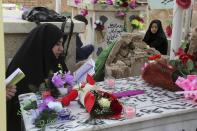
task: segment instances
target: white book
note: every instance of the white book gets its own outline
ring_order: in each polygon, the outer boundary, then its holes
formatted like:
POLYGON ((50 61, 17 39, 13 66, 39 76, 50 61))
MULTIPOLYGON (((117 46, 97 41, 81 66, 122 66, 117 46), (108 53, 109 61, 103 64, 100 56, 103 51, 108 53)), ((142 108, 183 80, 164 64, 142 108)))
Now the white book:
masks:
POLYGON ((89 61, 88 59, 86 63, 85 63, 78 69, 73 73, 74 75, 74 77, 75 81, 79 83, 87 81, 86 80, 87 74, 92 75, 96 74, 95 73, 95 63, 93 59, 89 59, 89 61))
POLYGON ((9 77, 7 77, 5 81, 6 85, 7 86, 11 86, 15 85, 26 76, 25 75, 18 67, 9 77))

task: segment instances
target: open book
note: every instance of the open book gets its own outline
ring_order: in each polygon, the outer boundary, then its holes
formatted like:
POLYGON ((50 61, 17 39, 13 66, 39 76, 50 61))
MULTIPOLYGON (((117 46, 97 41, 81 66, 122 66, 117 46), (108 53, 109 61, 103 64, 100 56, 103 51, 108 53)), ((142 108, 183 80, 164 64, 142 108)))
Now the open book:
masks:
POLYGON ((91 76, 95 74, 95 63, 93 59, 89 59, 89 61, 88 59, 86 63, 85 63, 78 69, 73 73, 74 75, 74 77, 75 81, 79 83, 87 81, 86 80, 87 74, 91 75, 91 76))
POLYGON ((25 75, 18 67, 8 78, 6 78, 5 82, 7 87, 9 85, 10 86, 15 85, 26 76, 25 75))

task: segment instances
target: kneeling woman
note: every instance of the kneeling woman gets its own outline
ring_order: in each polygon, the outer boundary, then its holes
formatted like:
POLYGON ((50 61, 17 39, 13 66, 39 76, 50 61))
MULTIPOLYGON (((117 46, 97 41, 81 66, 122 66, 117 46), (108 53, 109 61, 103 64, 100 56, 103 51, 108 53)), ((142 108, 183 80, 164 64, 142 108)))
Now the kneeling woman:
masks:
POLYGON ((54 72, 58 71, 58 64, 61 64, 64 70, 67 71, 66 64, 65 66, 63 55, 62 57, 63 49, 63 33, 57 26, 50 24, 43 24, 35 28, 31 31, 23 44, 14 57, 7 70, 7 76, 9 76, 12 72, 18 68, 20 68, 24 73, 26 75, 24 79, 20 81, 17 85, 17 91, 16 95, 12 99, 7 102, 7 125, 8 131, 21 131, 21 116, 16 113, 20 111, 19 105, 18 96, 18 95, 26 93, 29 93, 30 91, 28 87, 30 84, 38 87, 44 80, 44 79, 48 77, 50 71, 54 72))

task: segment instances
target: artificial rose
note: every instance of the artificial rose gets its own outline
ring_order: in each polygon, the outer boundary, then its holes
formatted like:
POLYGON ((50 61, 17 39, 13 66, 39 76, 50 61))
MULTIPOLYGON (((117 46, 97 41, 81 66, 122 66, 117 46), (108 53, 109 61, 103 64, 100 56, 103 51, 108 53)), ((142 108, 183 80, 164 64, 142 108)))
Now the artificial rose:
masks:
POLYGON ((74 0, 74 3, 77 5, 81 3, 81 0, 74 0))
POLYGON ((113 113, 114 111, 114 115, 116 115, 121 114, 122 110, 122 106, 118 101, 117 99, 112 101, 110 106, 112 111, 113 113))
POLYGON ((176 0, 176 2, 180 7, 184 9, 188 9, 189 8, 191 4, 191 0, 176 0))
POLYGON ((92 5, 93 4, 95 4, 99 1, 97 0, 91 0, 92 5))
POLYGON ((129 3, 128 5, 128 2, 123 2, 123 4, 121 4, 121 7, 128 7, 129 3))
POLYGON ((111 103, 110 102, 107 98, 101 98, 98 102, 101 107, 104 108, 108 109, 109 108, 111 103))
POLYGON ((45 97, 51 96, 51 92, 49 91, 43 91, 42 94, 42 98, 47 98, 45 97))
POLYGON ((185 55, 181 55, 180 58, 183 64, 186 64, 189 59, 193 61, 193 56, 188 54, 183 54, 185 55))
POLYGON ((80 13, 82 16, 86 17, 88 14, 88 10, 86 9, 82 9, 80 13))
POLYGON ((76 99, 78 95, 78 91, 75 89, 74 89, 70 91, 68 95, 68 96, 71 102, 72 101, 76 99))
POLYGON ((113 5, 113 1, 111 0, 106 0, 106 4, 111 5, 113 5))
POLYGON ((64 96, 66 97, 63 97, 61 101, 64 106, 68 106, 70 103, 70 98, 68 96, 64 96))
POLYGON ((149 55, 148 60, 153 60, 160 59, 161 58, 161 54, 155 54, 157 55, 150 56, 149 55))
POLYGON ((172 33, 172 28, 169 24, 166 28, 166 33, 168 37, 171 37, 172 33))

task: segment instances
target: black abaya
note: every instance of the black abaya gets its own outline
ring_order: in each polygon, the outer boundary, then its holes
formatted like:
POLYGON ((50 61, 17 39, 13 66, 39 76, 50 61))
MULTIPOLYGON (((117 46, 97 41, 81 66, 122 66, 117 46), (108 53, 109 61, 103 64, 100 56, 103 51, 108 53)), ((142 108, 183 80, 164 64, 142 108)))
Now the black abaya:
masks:
POLYGON ((57 60, 52 51, 53 46, 57 43, 60 38, 62 38, 63 34, 60 29, 56 26, 51 24, 42 24, 35 28, 31 31, 23 44, 14 57, 12 61, 8 67, 6 74, 8 77, 15 69, 20 68, 25 74, 25 78, 18 83, 17 86, 17 91, 16 96, 11 99, 11 100, 7 102, 7 127, 8 131, 21 131, 21 116, 16 114, 18 113, 16 112, 20 112, 19 107, 18 95, 30 92, 29 88, 27 87, 31 84, 37 86, 43 82, 45 78, 47 78, 50 70, 51 71, 56 72, 58 69, 58 64, 61 64, 64 70, 67 70, 66 66, 64 62, 64 58, 60 56, 57 60))
POLYGON ((167 39, 162 27, 161 21, 159 20, 153 20, 150 24, 150 25, 147 31, 143 40, 145 42, 151 47, 152 47, 159 51, 161 54, 166 55, 167 55, 168 45, 167 39), (151 28, 154 22, 155 23, 156 23, 158 27, 158 30, 156 34, 154 34, 151 32, 151 28))

